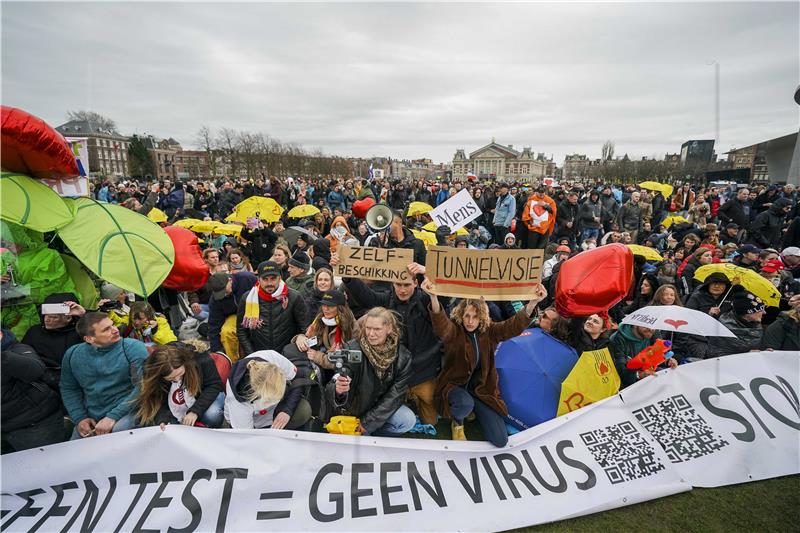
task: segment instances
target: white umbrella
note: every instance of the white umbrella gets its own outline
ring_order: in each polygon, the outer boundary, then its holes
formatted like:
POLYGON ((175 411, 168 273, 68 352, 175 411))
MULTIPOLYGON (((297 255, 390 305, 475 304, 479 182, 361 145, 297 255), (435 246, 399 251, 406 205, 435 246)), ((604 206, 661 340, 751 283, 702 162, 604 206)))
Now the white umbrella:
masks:
POLYGON ((731 331, 710 315, 695 310, 673 305, 663 306, 646 306, 625 317, 620 323, 641 326, 656 330, 684 333, 713 337, 736 337, 731 331))

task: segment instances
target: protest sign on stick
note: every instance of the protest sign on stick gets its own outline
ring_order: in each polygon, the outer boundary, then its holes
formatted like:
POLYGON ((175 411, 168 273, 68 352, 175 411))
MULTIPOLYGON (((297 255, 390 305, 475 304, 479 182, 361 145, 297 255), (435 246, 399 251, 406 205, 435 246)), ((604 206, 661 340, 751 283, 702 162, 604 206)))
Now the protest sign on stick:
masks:
POLYGON ((471 250, 436 246, 428 249, 426 265, 426 275, 434 283, 434 292, 439 295, 456 297, 473 298, 483 297, 488 300, 527 300, 532 298, 541 278, 541 269, 543 261, 543 250, 493 250, 489 253, 483 250, 471 250))
POLYGON ((436 227, 445 225, 450 227, 451 231, 455 231, 480 216, 482 212, 470 194, 465 188, 460 192, 430 212, 429 213, 436 227))
POLYGON ((411 281, 411 275, 407 269, 408 265, 414 261, 412 249, 393 249, 369 247, 339 245, 337 252, 340 261, 336 268, 336 275, 342 277, 366 279, 393 282, 407 282, 411 281))

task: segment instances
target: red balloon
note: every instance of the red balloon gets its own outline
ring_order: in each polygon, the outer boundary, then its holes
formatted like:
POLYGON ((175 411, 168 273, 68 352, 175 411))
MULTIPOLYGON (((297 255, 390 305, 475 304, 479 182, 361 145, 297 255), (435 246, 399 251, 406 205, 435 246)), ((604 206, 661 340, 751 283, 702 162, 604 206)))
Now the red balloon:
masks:
POLYGON ((584 317, 592 314, 605 312, 622 300, 628 293, 633 283, 633 253, 623 244, 608 244, 579 254, 567 260, 562 264, 557 278, 555 299, 557 311, 564 317, 584 317))
POLYGON ((364 199, 354 202, 352 208, 352 212, 357 218, 364 219, 366 218, 366 212, 372 207, 376 204, 375 200, 370 197, 363 198, 364 199))
POLYGON ((17 108, 2 106, 0 110, 2 125, 2 137, 0 145, 2 169, 9 171, 21 173, 32 177, 44 179, 69 179, 80 175, 79 167, 69 144, 62 135, 39 118, 17 108))
POLYGON ((166 288, 181 292, 186 291, 190 292, 200 289, 206 282, 210 274, 208 267, 203 258, 196 235, 188 229, 176 226, 166 226, 164 230, 172 241, 175 252, 175 260, 172 270, 162 285, 166 288))

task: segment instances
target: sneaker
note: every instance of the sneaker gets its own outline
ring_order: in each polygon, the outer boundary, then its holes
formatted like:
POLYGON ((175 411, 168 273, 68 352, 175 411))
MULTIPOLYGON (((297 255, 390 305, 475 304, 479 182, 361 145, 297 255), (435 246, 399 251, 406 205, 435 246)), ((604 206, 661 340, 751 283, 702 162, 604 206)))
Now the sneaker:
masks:
POLYGON ((451 428, 452 440, 463 441, 467 440, 464 430, 464 425, 458 425, 455 421, 451 421, 451 428))

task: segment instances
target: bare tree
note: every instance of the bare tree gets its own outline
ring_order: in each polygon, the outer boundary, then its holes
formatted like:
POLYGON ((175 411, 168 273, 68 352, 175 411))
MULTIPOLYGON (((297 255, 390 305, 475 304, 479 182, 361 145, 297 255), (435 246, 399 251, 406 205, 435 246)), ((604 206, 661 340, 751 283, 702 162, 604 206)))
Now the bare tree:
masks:
POLYGON ((235 130, 227 128, 222 128, 219 133, 217 139, 217 144, 224 155, 229 167, 230 177, 237 177, 240 164, 239 154, 237 152, 237 142, 238 134, 235 130))
POLYGON ((212 178, 217 176, 217 162, 216 153, 214 145, 215 141, 213 131, 207 126, 203 125, 197 132, 195 142, 200 148, 206 152, 209 165, 209 171, 212 178))
POLYGON ((96 112, 84 110, 71 110, 66 112, 68 120, 85 121, 92 123, 100 132, 108 133, 119 134, 115 121, 96 112))

